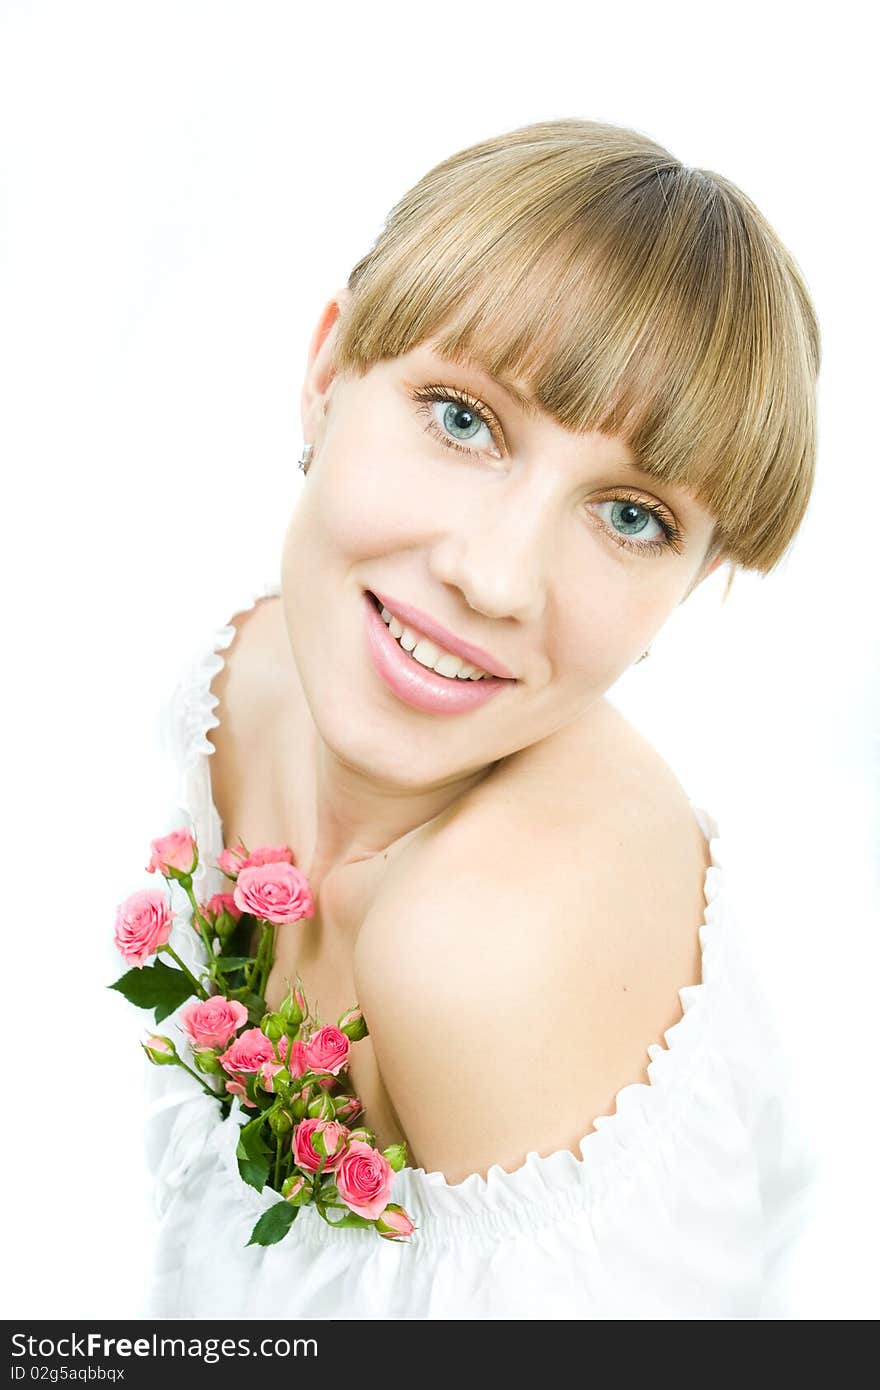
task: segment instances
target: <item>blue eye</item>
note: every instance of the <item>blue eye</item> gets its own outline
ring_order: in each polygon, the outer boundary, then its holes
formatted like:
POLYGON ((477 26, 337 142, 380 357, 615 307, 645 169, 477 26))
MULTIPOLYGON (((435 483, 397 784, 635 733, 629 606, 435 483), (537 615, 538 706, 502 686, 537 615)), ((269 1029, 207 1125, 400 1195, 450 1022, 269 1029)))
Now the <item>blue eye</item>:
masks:
POLYGON ((624 499, 617 499, 608 504, 612 507, 610 520, 615 529, 620 528, 620 534, 630 538, 639 535, 653 523, 655 529, 652 535, 651 531, 646 539, 655 539, 664 533, 655 515, 646 508, 634 502, 624 499))
POLYGON ((669 548, 677 551, 682 537, 677 528, 670 524, 659 510, 626 497, 619 497, 592 504, 596 509, 611 508, 610 517, 601 516, 604 527, 616 544, 634 551, 658 554, 669 548), (643 535, 649 527, 648 535, 643 535))
POLYGON ((435 403, 434 414, 443 428, 455 439, 460 442, 473 440, 482 428, 488 428, 479 415, 468 407, 456 402, 445 403, 441 401, 435 403))
POLYGON ((432 385, 411 393, 420 413, 426 418, 426 431, 447 447, 466 454, 490 453, 497 458, 500 454, 487 411, 455 388, 432 385))

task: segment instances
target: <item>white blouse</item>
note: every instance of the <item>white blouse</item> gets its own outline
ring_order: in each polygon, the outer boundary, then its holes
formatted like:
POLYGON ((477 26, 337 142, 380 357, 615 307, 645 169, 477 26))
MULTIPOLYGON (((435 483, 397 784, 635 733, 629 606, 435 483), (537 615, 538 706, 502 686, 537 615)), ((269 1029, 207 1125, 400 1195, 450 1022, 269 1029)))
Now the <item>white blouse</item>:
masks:
MULTIPOLYGON (((331 1230, 312 1207, 305 1207, 282 1242, 268 1247, 246 1245, 259 1214, 281 1198, 268 1186, 261 1194, 240 1179, 234 1154, 241 1120, 238 1100, 224 1121, 219 1106, 180 1068, 147 1066, 147 1150, 159 1218, 152 1281, 144 1316, 173 1318, 470 1319, 706 1319, 790 1317, 789 1276, 814 1190, 815 1159, 795 1118, 770 1011, 735 928, 715 820, 691 802, 709 846, 711 863, 705 872, 701 983, 679 989, 683 1016, 648 1051, 647 1081, 625 1085, 616 1095, 614 1113, 596 1118, 574 1152, 531 1153, 510 1173, 498 1166, 450 1185, 441 1173, 407 1166, 396 1175, 391 1199, 402 1204, 418 1227, 407 1243, 382 1240, 373 1229, 331 1230)), ((228 624, 217 629, 162 711, 159 737, 179 776, 176 802, 161 832, 189 823, 202 853, 194 884, 199 901, 229 886, 213 862, 223 847, 221 822, 211 796, 207 731, 219 724, 210 687, 236 631, 228 624)), ((176 922, 170 942, 191 966, 200 960, 194 933, 176 922)), ((251 594, 233 617, 280 589, 274 581, 251 594)), ((184 1045, 173 1015, 159 1027, 184 1045)))

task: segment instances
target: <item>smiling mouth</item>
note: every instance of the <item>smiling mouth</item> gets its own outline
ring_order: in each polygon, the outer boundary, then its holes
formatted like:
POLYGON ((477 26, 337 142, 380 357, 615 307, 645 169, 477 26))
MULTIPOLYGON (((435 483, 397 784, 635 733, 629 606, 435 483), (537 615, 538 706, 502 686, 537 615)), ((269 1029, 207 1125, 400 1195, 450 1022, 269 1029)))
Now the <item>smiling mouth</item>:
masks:
POLYGON ((367 590, 367 595, 401 650, 415 663, 441 677, 458 682, 501 681, 505 679, 494 675, 446 650, 416 629, 396 618, 378 599, 371 591, 367 590))

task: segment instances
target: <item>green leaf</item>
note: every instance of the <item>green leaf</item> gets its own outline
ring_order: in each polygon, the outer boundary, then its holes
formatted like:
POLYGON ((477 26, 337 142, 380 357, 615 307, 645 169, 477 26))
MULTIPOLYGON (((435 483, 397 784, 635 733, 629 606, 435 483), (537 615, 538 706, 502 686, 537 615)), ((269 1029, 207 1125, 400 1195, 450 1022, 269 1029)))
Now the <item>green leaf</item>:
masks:
POLYGON ((252 958, 247 956, 220 956, 215 958, 215 965, 219 967, 224 972, 237 970, 251 963, 252 958))
POLYGON ((191 982, 181 970, 167 966, 158 958, 153 965, 141 968, 134 967, 108 987, 119 991, 131 1003, 140 1008, 155 1008, 155 1020, 158 1024, 194 993, 191 982))
POLYGON ((237 1161, 239 1173, 244 1182, 261 1192, 267 1183, 270 1169, 269 1159, 262 1156, 254 1159, 239 1157, 237 1161))
POLYGON ((241 1127, 236 1152, 239 1173, 243 1181, 261 1192, 267 1181, 271 1165, 271 1150, 261 1131, 264 1114, 241 1127))
POLYGON ((266 1246, 279 1242, 290 1228, 300 1209, 285 1201, 280 1201, 267 1209, 258 1220, 247 1244, 256 1244, 266 1246))
POLYGON ((266 1012, 266 1003, 262 996, 250 991, 236 991, 236 998, 247 1008, 251 1022, 258 1024, 266 1012))
POLYGON ((237 1148, 237 1153, 240 1157, 257 1158, 270 1153, 270 1148, 263 1136, 261 1130, 264 1116, 260 1115, 254 1120, 241 1127, 237 1148))

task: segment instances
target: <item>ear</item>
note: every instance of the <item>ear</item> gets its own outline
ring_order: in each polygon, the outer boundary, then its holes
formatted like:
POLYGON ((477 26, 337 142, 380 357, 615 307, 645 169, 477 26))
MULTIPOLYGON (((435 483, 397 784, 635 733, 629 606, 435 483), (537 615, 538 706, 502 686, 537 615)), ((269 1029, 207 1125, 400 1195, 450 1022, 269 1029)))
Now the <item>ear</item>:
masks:
POLYGON ((683 603, 706 578, 721 564, 725 562, 728 558, 727 554, 722 550, 698 572, 679 603, 683 603))
POLYGON ((696 583, 701 583, 721 564, 727 559, 726 553, 720 552, 699 574, 696 583))
POLYGON ((335 292, 322 310, 310 342, 307 365, 301 396, 301 409, 304 441, 313 443, 319 435, 323 418, 326 412, 331 386, 336 373, 333 351, 338 321, 345 312, 353 294, 346 286, 335 292))

